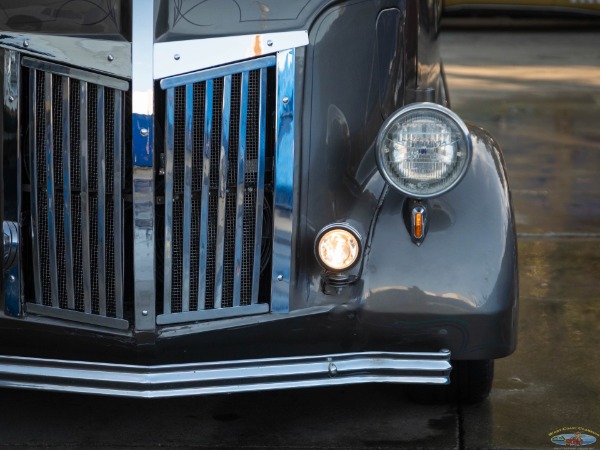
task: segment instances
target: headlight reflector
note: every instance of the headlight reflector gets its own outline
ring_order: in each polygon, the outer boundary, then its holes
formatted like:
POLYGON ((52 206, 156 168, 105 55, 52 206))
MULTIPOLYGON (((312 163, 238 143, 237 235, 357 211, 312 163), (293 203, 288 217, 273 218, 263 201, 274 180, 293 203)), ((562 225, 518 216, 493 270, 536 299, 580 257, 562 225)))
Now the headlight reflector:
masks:
POLYGON ((316 252, 320 263, 327 269, 333 271, 342 271, 351 267, 357 261, 360 251, 360 244, 359 239, 355 233, 346 228, 332 227, 327 227, 317 236, 316 248, 316 252))
POLYGON ((448 109, 433 103, 415 103, 395 112, 383 125, 379 133, 377 144, 377 159, 380 170, 385 179, 394 187, 408 196, 419 198, 431 198, 446 192, 458 184, 466 172, 471 158, 471 141, 467 127, 458 116, 448 109))

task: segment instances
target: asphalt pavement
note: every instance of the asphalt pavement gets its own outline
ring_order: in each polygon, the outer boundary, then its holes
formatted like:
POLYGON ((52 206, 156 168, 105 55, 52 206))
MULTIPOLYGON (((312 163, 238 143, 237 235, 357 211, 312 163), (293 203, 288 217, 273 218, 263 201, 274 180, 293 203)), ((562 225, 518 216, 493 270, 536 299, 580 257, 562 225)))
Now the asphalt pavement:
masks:
MULTIPOLYGON (((561 448, 550 439, 574 430, 590 436, 600 432, 600 359, 597 346, 600 335, 600 102, 600 32, 492 30, 449 30, 443 36, 443 52, 453 108, 459 115, 488 129, 502 144, 509 172, 519 236, 521 291, 520 340, 516 354, 497 362, 494 389, 489 399, 479 406, 419 406, 406 399, 406 389, 387 386, 366 386, 230 395, 151 401, 0 390, 0 447, 55 448, 385 448, 561 448)), ((600 442, 587 448, 600 448, 600 442)))
POLYGON ((480 30, 445 32, 442 45, 453 109, 465 119, 475 122, 490 131, 502 145, 509 174, 519 237, 520 307, 519 346, 515 354, 497 362, 494 388, 490 400, 477 407, 466 407, 461 410, 462 444, 466 448, 560 448, 550 438, 578 430, 598 440, 587 448, 600 448, 600 355, 597 347, 600 335, 600 32, 588 29, 581 31, 480 30))

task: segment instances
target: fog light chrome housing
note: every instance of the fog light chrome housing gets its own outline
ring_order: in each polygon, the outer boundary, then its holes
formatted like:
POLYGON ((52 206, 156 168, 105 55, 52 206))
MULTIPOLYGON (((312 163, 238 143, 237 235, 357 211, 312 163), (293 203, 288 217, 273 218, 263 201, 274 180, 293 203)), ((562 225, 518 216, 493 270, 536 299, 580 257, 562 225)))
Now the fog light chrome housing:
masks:
POLYGON ((351 268, 358 261, 361 251, 360 235, 354 229, 344 224, 332 224, 324 228, 319 232, 315 241, 315 252, 317 259, 323 268, 332 272, 340 272, 351 268))
POLYGON ((4 220, 3 225, 4 238, 3 243, 3 269, 7 270, 16 265, 19 246, 19 230, 17 222, 5 221, 4 220))
POLYGON ((435 197, 447 192, 458 184, 464 176, 470 163, 472 152, 472 145, 468 129, 462 120, 449 109, 433 103, 414 103, 396 112, 385 121, 379 133, 377 143, 377 164, 382 175, 389 184, 406 195, 418 199, 435 197))

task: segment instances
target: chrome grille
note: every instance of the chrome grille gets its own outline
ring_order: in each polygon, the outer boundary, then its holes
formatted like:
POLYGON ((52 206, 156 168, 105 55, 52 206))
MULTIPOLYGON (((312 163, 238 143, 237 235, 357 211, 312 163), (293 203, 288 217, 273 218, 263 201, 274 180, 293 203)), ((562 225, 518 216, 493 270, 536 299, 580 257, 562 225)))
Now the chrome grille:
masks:
POLYGON ((275 57, 268 57, 222 68, 212 69, 162 80, 161 85, 166 91, 165 188, 164 287, 163 315, 158 316, 158 323, 162 324, 265 312, 269 310, 268 299, 259 299, 264 218, 266 160, 267 140, 267 86, 268 68, 275 65, 275 57))
POLYGON ((28 312, 127 329, 129 323, 123 319, 123 169, 124 161, 122 125, 124 91, 128 90, 128 82, 29 58, 24 58, 22 63, 29 71, 29 132, 32 236, 35 300, 27 305, 28 312))

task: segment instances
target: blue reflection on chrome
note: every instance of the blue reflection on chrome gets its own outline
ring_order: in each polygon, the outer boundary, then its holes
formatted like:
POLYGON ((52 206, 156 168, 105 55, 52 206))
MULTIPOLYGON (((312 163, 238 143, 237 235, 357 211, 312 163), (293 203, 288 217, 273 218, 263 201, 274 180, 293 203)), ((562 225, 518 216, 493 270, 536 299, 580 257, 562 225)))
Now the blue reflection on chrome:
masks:
POLYGON ((273 254, 271 304, 272 312, 285 313, 289 311, 290 274, 292 240, 292 227, 294 176, 294 94, 295 72, 295 49, 278 52, 277 63, 276 135, 275 162, 274 219, 273 254))
POLYGON ((19 316, 21 312, 20 309, 20 298, 19 275, 19 265, 5 272, 4 281, 4 292, 5 312, 11 316, 19 316))
POLYGON ((132 120, 133 152, 133 162, 135 166, 142 167, 152 167, 153 159, 153 155, 151 143, 154 141, 152 121, 153 117, 151 115, 133 114, 132 120))

